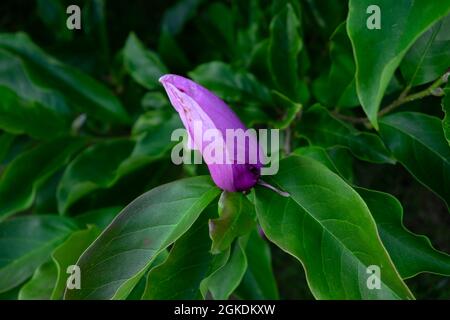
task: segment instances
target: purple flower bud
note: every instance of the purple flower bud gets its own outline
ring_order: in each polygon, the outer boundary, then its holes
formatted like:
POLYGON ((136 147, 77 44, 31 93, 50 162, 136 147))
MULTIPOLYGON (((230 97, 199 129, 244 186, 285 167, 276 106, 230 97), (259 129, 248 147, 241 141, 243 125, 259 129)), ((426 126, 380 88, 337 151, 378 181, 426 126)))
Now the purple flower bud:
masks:
POLYGON ((262 151, 259 147, 255 135, 249 134, 245 126, 231 109, 219 98, 207 89, 192 81, 181 76, 168 74, 159 79, 166 91, 172 104, 178 113, 188 133, 190 143, 202 154, 205 162, 216 185, 222 189, 231 192, 248 190, 256 184, 260 176, 260 170, 262 166, 262 151), (222 152, 226 161, 218 162, 208 156, 211 149, 222 152), (210 139, 206 138, 213 128, 220 135, 220 139, 210 139), (243 139, 229 136, 230 132, 241 134, 247 133, 243 139))

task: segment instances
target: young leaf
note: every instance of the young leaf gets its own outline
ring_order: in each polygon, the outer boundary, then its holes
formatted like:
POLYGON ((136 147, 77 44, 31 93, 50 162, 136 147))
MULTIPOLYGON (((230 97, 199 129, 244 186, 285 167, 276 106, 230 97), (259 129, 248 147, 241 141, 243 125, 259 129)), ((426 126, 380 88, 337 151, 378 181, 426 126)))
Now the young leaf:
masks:
POLYGON ((164 74, 168 73, 166 68, 159 58, 157 54, 151 51, 144 46, 134 33, 131 33, 127 38, 123 53, 125 67, 136 82, 148 89, 154 89, 160 86, 158 79, 164 74))
POLYGON ((8 164, 0 179, 0 221, 13 214, 31 206, 35 198, 37 189, 52 175, 67 163, 71 156, 80 149, 84 144, 84 140, 76 138, 61 138, 53 141, 43 143, 21 154, 8 164))
POLYGON ((20 217, 0 223, 0 255, 2 258, 0 261, 0 292, 4 292, 9 290, 20 284, 35 272, 38 267, 50 258, 50 254, 54 248, 60 244, 72 231, 76 229, 76 225, 70 220, 57 216, 38 215, 20 217))
POLYGON ((279 299, 279 296, 276 282, 272 268, 272 262, 270 248, 267 242, 254 230, 250 235, 245 251, 248 263, 248 267, 240 285, 237 289, 237 295, 241 298, 246 299, 259 300, 263 299, 274 300, 279 299))
POLYGON ((242 236, 250 232, 255 223, 255 214, 253 205, 250 202, 242 193, 234 192, 229 192, 223 191, 219 201, 219 217, 209 221, 209 233, 212 240, 211 253, 216 254, 229 248, 235 238, 242 236))
POLYGON ((436 3, 425 0, 414 1, 410 0, 401 0, 393 2, 389 0, 349 0, 349 13, 347 21, 347 28, 352 44, 356 62, 356 85, 359 99, 364 110, 373 126, 378 129, 377 113, 385 91, 397 67, 408 50, 420 36, 431 26, 450 12, 450 0, 443 0, 436 3), (376 18, 380 19, 380 28, 371 29, 367 28, 376 18), (376 10, 367 12, 373 4, 379 7, 380 11, 378 18, 376 10))
POLYGON ((366 205, 356 192, 335 174, 317 161, 299 156, 292 156, 280 161, 280 172, 269 181, 278 188, 289 193, 291 197, 284 197, 270 190, 260 187, 256 187, 256 211, 262 227, 267 237, 277 245, 301 261, 306 271, 309 286, 314 296, 319 299, 412 299, 413 297, 407 286, 402 281, 379 238, 375 224, 366 205), (367 267, 377 265, 382 271, 379 290, 371 290, 367 284, 368 276, 367 267))
POLYGON ((145 273, 154 258, 185 233, 192 225, 202 212, 219 194, 219 189, 215 187, 209 177, 201 176, 177 181, 160 186, 142 195, 132 202, 120 213, 100 236, 83 254, 77 263, 83 273, 83 285, 80 290, 65 291, 65 299, 123 299, 127 296, 145 273))
POLYGON ((403 209, 399 201, 394 197, 388 194, 361 188, 357 188, 356 190, 364 200, 369 208, 376 222, 380 236, 394 263, 402 278, 409 278, 423 272, 428 272, 450 276, 450 255, 435 250, 427 237, 417 235, 407 230, 403 224, 403 209))
POLYGON ((153 268, 147 275, 146 287, 141 299, 156 300, 174 299, 189 300, 197 299, 200 295, 199 287, 201 282, 207 274, 212 258, 210 251, 210 241, 208 235, 208 228, 207 223, 208 219, 217 215, 217 204, 212 204, 206 209, 194 224, 180 239, 176 241, 167 258, 163 263, 153 268))
POLYGON ((450 206, 450 190, 449 186, 450 176, 450 148, 448 143, 445 138, 440 120, 437 118, 420 113, 410 112, 402 112, 383 117, 380 121, 380 132, 383 139, 398 161, 420 182, 432 190, 446 202, 450 206))

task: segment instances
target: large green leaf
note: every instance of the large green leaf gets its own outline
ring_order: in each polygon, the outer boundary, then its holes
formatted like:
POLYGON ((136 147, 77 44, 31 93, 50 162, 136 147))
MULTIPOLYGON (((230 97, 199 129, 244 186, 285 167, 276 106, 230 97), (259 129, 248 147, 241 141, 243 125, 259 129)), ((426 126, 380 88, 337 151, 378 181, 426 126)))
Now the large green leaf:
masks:
POLYGON ((404 278, 409 278, 423 272, 430 272, 450 276, 450 255, 435 250, 427 237, 417 235, 407 230, 403 224, 403 209, 399 201, 394 197, 388 194, 361 188, 356 188, 357 191, 365 201, 371 212, 376 222, 380 236, 401 276, 404 278))
POLYGON ((72 231, 76 229, 76 225, 71 221, 65 218, 57 216, 38 215, 36 216, 30 216, 20 217, 0 223, 0 292, 8 291, 21 283, 34 273, 37 268, 43 263, 48 260, 53 249, 61 243, 72 231))
POLYGON ((168 73, 166 68, 159 58, 157 54, 144 47, 144 46, 134 33, 131 33, 128 37, 123 52, 124 63, 127 70, 136 82, 148 89, 154 89, 160 86, 158 79, 164 74, 168 73))
POLYGON ((315 105, 303 114, 303 118, 302 125, 298 127, 299 132, 307 137, 310 142, 314 145, 318 145, 324 147, 343 146, 348 148, 359 159, 376 163, 395 163, 395 161, 390 153, 386 148, 383 142, 378 135, 371 133, 359 131, 331 115, 328 110, 319 105, 315 105))
POLYGON ((303 47, 303 42, 300 33, 300 22, 291 4, 287 4, 273 19, 270 26, 269 61, 269 68, 274 82, 278 90, 295 101, 300 101, 300 97, 301 87, 300 89, 298 58, 299 54, 303 47))
POLYGON ((219 217, 209 221, 209 232, 212 240, 211 253, 216 254, 229 248, 232 243, 237 237, 242 236, 250 232, 255 223, 255 219, 256 217, 253 206, 247 198, 242 193, 234 192, 229 192, 223 191, 219 201, 219 217))
POLYGON ((121 212, 101 235, 83 254, 76 264, 83 270, 83 287, 79 290, 66 291, 65 299, 122 299, 126 297, 144 274, 154 258, 189 229, 203 210, 220 193, 209 177, 202 176, 177 181, 157 187, 137 198, 121 212))
POLYGON ((22 210, 26 209, 32 205, 38 188, 52 175, 66 164, 71 156, 83 146, 85 140, 74 138, 60 138, 53 141, 43 143, 21 154, 8 164, 0 179, 0 221, 10 215, 22 210))
POLYGON ((34 79, 47 88, 56 90, 70 101, 77 109, 102 120, 106 119, 118 123, 129 123, 129 117, 120 102, 106 87, 89 76, 83 73, 78 69, 62 63, 48 55, 35 45, 27 35, 23 33, 17 33, 15 34, 0 34, 0 48, 19 58, 27 71, 34 79))
POLYGON ((245 101, 266 103, 267 104, 271 102, 271 98, 269 90, 255 78, 252 74, 238 70, 234 70, 231 66, 219 61, 214 61, 199 66, 188 74, 194 80, 211 90, 220 97, 228 101, 241 102, 245 101))
POLYGON ((434 80, 443 75, 450 65, 450 16, 448 16, 437 23, 420 37, 411 48, 405 56, 400 67, 402 74, 405 78, 410 86, 420 85, 434 80))
POLYGON ((437 194, 450 206, 450 147, 445 138, 440 120, 437 118, 420 113, 408 112, 402 112, 383 117, 380 121, 380 132, 383 139, 398 161, 401 162, 414 177, 437 194))
POLYGON ((55 249, 52 254, 52 262, 55 267, 56 273, 55 281, 50 296, 51 299, 61 299, 63 296, 68 276, 67 269, 70 265, 75 265, 79 257, 96 238, 99 234, 99 229, 96 227, 89 227, 88 229, 76 231, 69 236, 66 241, 55 249))
POLYGON ((248 263, 248 267, 240 285, 237 290, 238 296, 244 299, 251 299, 256 300, 267 299, 274 300, 279 299, 279 296, 276 281, 273 273, 272 266, 271 252, 268 243, 255 230, 250 235, 245 251, 248 263))
POLYGON ((48 261, 40 266, 34 273, 32 278, 26 283, 22 287, 19 292, 18 299, 21 300, 49 300, 51 296, 53 288, 56 282, 57 272, 56 267, 53 261, 48 261))
POLYGON ((210 251, 210 242, 208 234, 208 219, 217 215, 217 205, 212 203, 202 214, 190 229, 178 240, 175 243, 169 254, 168 258, 161 264, 152 269, 148 274, 146 287, 142 299, 156 300, 160 299, 196 299, 200 297, 199 287, 201 282, 207 274, 212 258, 210 251))
POLYGON ((356 64, 356 87, 361 104, 371 123, 378 129, 377 113, 386 89, 397 67, 408 50, 423 33, 436 22, 447 15, 450 11, 450 0, 442 0, 438 2, 433 2, 426 0, 400 0, 396 1, 384 0, 350 0, 349 7, 349 13, 347 21, 347 30, 352 43, 356 64), (381 29, 369 29, 366 22, 370 15, 365 12, 372 5, 377 5, 380 9, 381 29))
POLYGON ((400 277, 381 242, 375 224, 365 203, 355 191, 333 172, 315 160, 299 156, 291 156, 281 161, 279 173, 270 180, 275 186, 289 193, 291 197, 284 197, 268 189, 261 187, 256 187, 256 207, 258 218, 267 237, 280 247, 301 261, 306 271, 309 286, 314 296, 319 299, 409 299, 414 298, 400 277), (367 267, 377 265, 382 271, 380 289, 370 289, 367 285, 368 276, 367 267))

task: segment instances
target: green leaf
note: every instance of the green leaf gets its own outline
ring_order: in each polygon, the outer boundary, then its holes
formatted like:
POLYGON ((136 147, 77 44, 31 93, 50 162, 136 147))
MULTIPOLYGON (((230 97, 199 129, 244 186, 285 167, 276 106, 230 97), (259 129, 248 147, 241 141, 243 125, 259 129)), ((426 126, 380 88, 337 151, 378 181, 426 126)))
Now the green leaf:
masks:
POLYGON ((73 113, 64 96, 60 93, 48 87, 34 75, 39 71, 27 69, 25 64, 17 57, 7 51, 0 48, 0 127, 5 130, 16 134, 21 133, 26 133, 37 138, 49 138, 69 133, 71 120, 73 113))
POLYGON ((58 186, 57 195, 59 213, 66 213, 71 205, 84 196, 100 188, 107 188, 113 185, 118 179, 118 168, 123 161, 129 156, 133 148, 133 143, 129 140, 122 139, 120 140, 111 140, 94 145, 86 149, 73 160, 66 168, 58 186))
POLYGON ((300 94, 301 90, 298 75, 299 70, 298 63, 298 56, 303 47, 303 42, 299 32, 300 30, 300 22, 291 4, 287 4, 273 19, 270 24, 269 62, 269 68, 274 82, 278 90, 290 98, 295 101, 300 101, 300 94))
POLYGON ((393 164, 395 161, 390 153, 386 148, 383 142, 378 135, 366 132, 358 131, 351 126, 339 120, 329 113, 329 111, 319 105, 315 105, 303 114, 303 119, 302 124, 298 129, 301 134, 305 135, 314 145, 318 145, 324 147, 342 146, 346 147, 351 151, 353 155, 362 160, 377 163, 388 163, 393 164))
POLYGON ((236 240, 231 249, 228 260, 221 267, 216 270, 205 279, 203 281, 201 285, 204 297, 207 289, 215 300, 226 300, 237 288, 241 282, 247 269, 247 260, 245 252, 245 248, 248 237, 242 237, 237 239, 236 240))
POLYGON ((157 54, 147 49, 134 33, 130 33, 126 41, 123 53, 125 67, 135 81, 141 85, 148 89, 154 89, 160 86, 158 79, 164 74, 168 73, 167 69, 159 58, 157 54))
POLYGON ((241 102, 245 101, 265 103, 267 104, 271 102, 271 98, 270 91, 263 85, 250 73, 243 71, 235 70, 229 65, 219 61, 213 61, 199 66, 188 74, 195 81, 201 84, 218 95, 220 97, 228 101, 237 102, 241 102))
POLYGON ((420 113, 408 112, 402 112, 383 117, 380 121, 380 132, 383 139, 398 161, 420 182, 432 190, 446 202, 448 207, 450 204, 450 148, 448 143, 445 138, 440 120, 437 118, 420 113))
POLYGON ((199 287, 201 282, 207 274, 212 258, 210 251, 210 243, 207 222, 209 218, 217 215, 217 205, 214 204, 205 209, 205 210, 191 228, 179 239, 175 243, 169 254, 168 258, 161 264, 155 267, 148 273, 146 287, 141 299, 154 300, 166 300, 173 299, 190 300, 197 299, 200 295, 199 287))
POLYGON ((71 221, 63 217, 55 216, 38 215, 20 217, 0 223, 0 292, 4 292, 9 290, 20 284, 33 274, 38 267, 43 263, 48 260, 53 249, 61 243, 72 231, 76 229, 76 225, 71 221))
POLYGON ((450 84, 448 83, 446 87, 444 89, 444 96, 442 100, 442 109, 444 113, 444 117, 442 121, 442 125, 444 133, 446 139, 450 146, 450 84))
POLYGON ((219 189, 215 187, 210 178, 202 176, 177 181, 157 187, 137 198, 121 212, 101 235, 83 254, 78 261, 77 264, 83 272, 83 284, 80 290, 65 291, 65 299, 122 299, 126 297, 144 274, 154 258, 162 251, 184 234, 192 225, 202 212, 219 194, 219 189))
POLYGON ((21 154, 8 164, 0 179, 0 221, 17 212, 27 209, 32 205, 39 187, 51 176, 68 162, 71 156, 81 148, 84 144, 84 140, 76 138, 61 138, 53 141, 43 143, 21 154))
POLYGON ((446 72, 450 65, 450 14, 447 17, 437 23, 420 37, 413 45, 405 56, 400 67, 402 74, 407 81, 408 85, 413 86, 421 85, 434 80, 440 77, 446 72))
POLYGON ((170 118, 165 117, 155 118, 152 112, 149 117, 145 114, 138 119, 133 129, 136 141, 125 139, 108 140, 89 147, 68 165, 59 184, 57 194, 59 212, 66 213, 72 205, 85 196, 99 189, 107 189, 113 186, 123 177, 152 162, 161 158, 169 151, 173 144, 170 138, 173 130, 180 126, 180 121, 178 116, 172 112, 170 118))
POLYGON ((273 272, 271 263, 272 263, 270 248, 267 242, 259 235, 257 231, 253 231, 250 235, 245 251, 248 263, 248 268, 237 291, 238 296, 243 299, 261 300, 262 299, 275 300, 279 299, 279 296, 276 281, 273 272))
POLYGON ((271 121, 275 128, 281 129, 285 129, 290 126, 295 119, 298 114, 302 111, 302 106, 300 103, 296 103, 277 91, 272 91, 272 95, 275 105, 281 109, 284 115, 282 119, 274 121, 271 121))
POLYGON ((329 71, 313 83, 313 89, 316 97, 320 102, 329 107, 351 107, 360 105, 356 91, 355 74, 356 69, 350 40, 347 35, 345 22, 340 24, 332 35, 330 41, 330 51, 331 65, 329 71))
POLYGON ((399 201, 394 197, 388 194, 361 188, 356 188, 357 191, 365 201, 371 212, 376 222, 380 236, 401 276, 404 278, 409 278, 423 272, 428 272, 450 276, 450 255, 438 251, 434 249, 429 239, 424 236, 417 235, 407 230, 403 224, 403 209, 399 201))
POLYGON ((393 2, 389 0, 349 0, 349 13, 347 21, 347 30, 352 43, 356 62, 356 85, 359 99, 364 110, 373 126, 378 129, 377 115, 384 93, 397 67, 408 50, 421 35, 436 22, 447 15, 450 11, 450 0, 442 0, 437 3, 424 0, 401 0, 393 2), (365 12, 371 4, 379 6, 380 10, 381 29, 368 29, 367 21, 371 15, 365 12))
POLYGON ((159 92, 148 92, 142 97, 141 104, 141 105, 144 110, 157 109, 161 109, 168 106, 169 102, 167 98, 163 93, 159 92))
POLYGON ((219 217, 209 221, 209 233, 212 240, 211 251, 214 255, 230 247, 235 238, 242 236, 250 232, 255 223, 255 214, 253 205, 250 202, 242 193, 234 192, 229 192, 223 191, 219 201, 219 217))
POLYGON ((34 273, 32 278, 20 289, 18 297, 19 300, 49 300, 54 286, 56 282, 57 272, 56 267, 53 261, 48 261, 40 266, 34 273))
POLYGON ((413 299, 412 294, 403 282, 384 248, 378 235, 376 226, 365 203, 355 191, 334 173, 315 160, 299 156, 291 156, 281 161, 279 173, 268 181, 273 185, 289 193, 291 197, 284 197, 268 189, 260 187, 256 187, 256 209, 259 221, 267 237, 278 246, 301 261, 305 269, 309 286, 314 296, 319 299, 413 299), (382 271, 380 289, 372 290, 367 287, 367 267, 377 265, 382 271))
POLYGON ((27 35, 23 33, 17 33, 15 34, 0 34, 0 48, 7 51, 21 60, 27 71, 48 88, 57 90, 80 110, 99 119, 104 120, 106 119, 116 123, 121 123, 125 124, 129 122, 129 117, 118 99, 102 84, 75 68, 62 63, 48 55, 35 45, 27 35))
POLYGON ((56 273, 57 275, 54 288, 52 286, 51 299, 61 299, 63 296, 68 276, 67 269, 70 266, 76 264, 78 259, 81 255, 95 239, 96 239, 100 232, 98 228, 90 226, 88 229, 76 231, 69 236, 66 241, 55 249, 52 254, 52 262, 56 267, 56 273))

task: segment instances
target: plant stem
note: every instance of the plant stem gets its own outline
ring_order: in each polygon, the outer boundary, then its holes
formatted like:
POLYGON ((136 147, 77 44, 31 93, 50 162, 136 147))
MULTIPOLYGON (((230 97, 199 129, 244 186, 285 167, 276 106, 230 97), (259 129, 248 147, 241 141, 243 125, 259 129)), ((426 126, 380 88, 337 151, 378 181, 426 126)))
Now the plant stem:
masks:
MULTIPOLYGON (((408 95, 408 93, 411 87, 407 86, 397 99, 387 106, 378 112, 378 117, 385 115, 390 112, 402 105, 406 103, 426 97, 432 95, 438 96, 442 96, 443 94, 442 90, 439 90, 441 85, 447 83, 450 72, 449 70, 447 73, 440 77, 428 87, 421 91, 408 95)), ((368 119, 364 117, 354 117, 341 114, 336 111, 333 111, 332 114, 338 118, 352 123, 369 125, 370 124, 368 119)))

